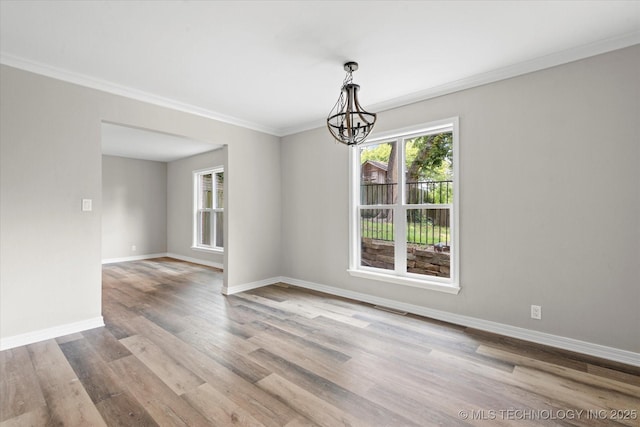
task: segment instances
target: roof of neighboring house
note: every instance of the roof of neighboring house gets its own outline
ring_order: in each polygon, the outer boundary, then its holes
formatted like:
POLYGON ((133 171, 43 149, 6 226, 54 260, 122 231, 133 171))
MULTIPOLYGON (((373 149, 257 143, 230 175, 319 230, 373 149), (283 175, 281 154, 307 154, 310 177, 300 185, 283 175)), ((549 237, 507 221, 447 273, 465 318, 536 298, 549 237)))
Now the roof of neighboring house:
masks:
POLYGON ((368 163, 375 167, 376 167, 385 171, 389 170, 388 169, 388 167, 387 163, 380 162, 371 160, 367 160, 363 165, 363 166, 368 163))

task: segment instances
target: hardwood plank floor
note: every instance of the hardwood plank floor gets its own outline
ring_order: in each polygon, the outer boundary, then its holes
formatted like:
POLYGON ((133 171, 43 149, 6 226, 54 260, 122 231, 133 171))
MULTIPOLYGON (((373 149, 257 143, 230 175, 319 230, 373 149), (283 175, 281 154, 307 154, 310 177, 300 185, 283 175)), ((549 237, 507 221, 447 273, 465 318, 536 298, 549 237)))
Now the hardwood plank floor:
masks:
POLYGON ((0 352, 0 427, 65 425, 70 426, 365 426, 497 425, 640 426, 640 368, 589 357, 411 315, 404 316, 376 309, 370 305, 292 287, 271 286, 227 297, 220 294, 222 273, 215 269, 166 258, 103 266, 103 311, 106 327, 0 352))

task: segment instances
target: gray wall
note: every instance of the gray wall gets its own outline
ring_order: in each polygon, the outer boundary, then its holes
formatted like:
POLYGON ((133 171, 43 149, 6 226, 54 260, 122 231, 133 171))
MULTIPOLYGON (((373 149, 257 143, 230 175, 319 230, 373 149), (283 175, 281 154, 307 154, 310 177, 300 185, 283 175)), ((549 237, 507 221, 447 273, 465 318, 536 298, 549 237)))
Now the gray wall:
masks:
POLYGON ((4 338, 101 316, 101 120, 227 145, 227 202, 225 284, 235 288, 281 275, 627 350, 639 352, 640 296, 640 163, 639 102, 640 47, 634 47, 380 113, 377 132, 454 116, 460 116, 461 158, 461 293, 457 296, 354 278, 348 275, 347 148, 332 142, 324 127, 281 139, 205 118, 73 85, 4 66, 0 68, 0 337, 4 338), (318 159, 332 170, 319 179, 309 175, 309 162, 318 159), (543 305, 543 321, 529 319, 529 304, 543 305), (80 212, 81 198, 93 198, 94 212, 80 212))
POLYGON ((0 293, 0 338, 5 339, 18 335, 101 317, 101 174, 101 121, 154 130, 208 142, 228 145, 227 180, 228 187, 226 236, 232 244, 227 245, 224 278, 225 287, 234 287, 275 277, 280 271, 281 202, 280 197, 280 145, 279 138, 202 117, 165 108, 44 77, 3 65, 0 69, 0 293), (81 212, 82 198, 92 198, 94 203, 92 212, 81 212), (255 194, 258 177, 260 184, 260 194, 255 194), (255 219, 256 212, 262 212, 259 223, 255 219))
POLYGON ((194 204, 193 195, 193 171, 206 168, 224 166, 226 171, 226 147, 217 150, 170 162, 168 166, 167 207, 167 245, 169 253, 211 262, 220 265, 224 264, 224 257, 222 253, 208 252, 192 249, 193 209, 194 204))
POLYGON ((460 117, 461 211, 461 294, 453 295, 355 278, 348 275, 348 148, 334 143, 324 128, 282 138, 283 250, 283 275, 325 285, 636 352, 640 352, 640 166, 639 102, 640 50, 637 46, 380 113, 376 131, 381 132, 454 116, 460 117), (310 161, 316 160, 332 169, 320 179, 309 179, 310 161), (543 320, 530 320, 530 304, 543 305, 543 320))
POLYGON ((102 260, 163 253, 167 252, 167 163, 112 156, 102 156, 102 260), (131 246, 137 246, 134 251, 131 246))
POLYGON ((99 112, 91 91, 2 66, 0 73, 0 337, 4 338, 60 325, 92 319, 101 315, 101 219, 101 153, 99 112), (81 201, 85 197, 93 200, 93 212, 81 212, 81 201))

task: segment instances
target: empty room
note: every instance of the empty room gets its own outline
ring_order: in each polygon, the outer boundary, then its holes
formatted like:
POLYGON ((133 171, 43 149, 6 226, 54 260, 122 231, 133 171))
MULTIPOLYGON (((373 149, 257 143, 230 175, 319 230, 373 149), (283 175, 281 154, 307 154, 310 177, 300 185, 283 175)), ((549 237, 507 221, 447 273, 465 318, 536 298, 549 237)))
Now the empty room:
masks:
POLYGON ((0 426, 539 426, 639 426, 640 415, 640 1, 34 1, 0 0, 0 426))

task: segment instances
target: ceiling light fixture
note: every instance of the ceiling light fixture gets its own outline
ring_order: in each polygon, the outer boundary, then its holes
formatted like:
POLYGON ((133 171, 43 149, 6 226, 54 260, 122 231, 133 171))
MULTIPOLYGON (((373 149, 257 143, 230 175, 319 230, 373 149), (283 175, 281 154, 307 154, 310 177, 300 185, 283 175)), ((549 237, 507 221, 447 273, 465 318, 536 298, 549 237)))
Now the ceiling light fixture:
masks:
POLYGON ((344 69, 347 73, 342 86, 339 98, 329 114, 327 121, 328 128, 332 135, 337 141, 347 145, 356 145, 362 143, 370 133, 376 121, 376 114, 365 111, 361 106, 358 100, 358 93, 360 86, 353 83, 352 73, 358 69, 358 64, 355 62, 348 62, 344 64, 344 69))

